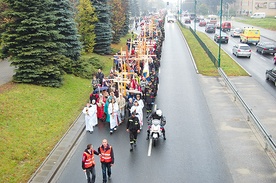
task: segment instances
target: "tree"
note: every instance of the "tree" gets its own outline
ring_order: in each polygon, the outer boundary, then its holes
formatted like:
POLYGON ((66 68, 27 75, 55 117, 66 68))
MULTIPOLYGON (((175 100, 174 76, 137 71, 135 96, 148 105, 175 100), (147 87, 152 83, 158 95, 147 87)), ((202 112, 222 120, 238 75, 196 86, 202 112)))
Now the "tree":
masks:
POLYGON ((111 52, 112 31, 110 20, 110 8, 108 4, 107 5, 107 0, 100 0, 102 1, 96 0, 92 0, 92 3, 95 9, 95 11, 97 15, 98 21, 95 25, 95 32, 96 36, 95 41, 96 43, 94 47, 94 52, 100 54, 110 54, 111 52))
POLYGON ((73 12, 72 11, 72 7, 69 1, 67 0, 54 0, 53 9, 56 13, 57 20, 56 23, 56 28, 63 36, 59 41, 63 43, 65 52, 63 54, 67 57, 75 61, 79 59, 80 56, 81 46, 78 36, 78 32, 74 18, 73 12))
POLYGON ((129 0, 123 0, 123 6, 125 14, 125 19, 124 24, 122 30, 122 35, 120 36, 125 36, 128 32, 129 31, 130 17, 130 9, 129 0))
POLYGON ((134 17, 139 17, 140 16, 140 12, 139 5, 137 0, 130 0, 130 6, 131 16, 134 17))
POLYGON ((68 59, 61 53, 64 53, 62 49, 63 48, 62 43, 56 43, 62 36, 56 28, 56 24, 57 19, 55 16, 55 12, 52 11, 53 1, 51 0, 30 0, 26 1, 16 0, 4 0, 9 4, 10 10, 8 14, 12 19, 13 21, 6 24, 5 32, 3 34, 4 46, 9 56, 11 56, 11 64, 15 66, 15 74, 13 77, 14 82, 35 84, 44 86, 59 87, 62 85, 62 76, 63 72, 61 68, 59 68, 59 61, 68 59))
POLYGON ((124 28, 125 18, 126 18, 125 15, 124 6, 123 8, 122 1, 120 0, 111 0, 109 4, 110 4, 112 14, 111 15, 111 20, 113 36, 112 43, 118 43, 120 42, 120 38, 122 34, 123 26, 124 28))
POLYGON ((76 20, 78 24, 78 29, 81 36, 80 41, 81 39, 82 45, 83 43, 84 51, 87 53, 92 53, 94 48, 96 35, 94 31, 95 31, 95 23, 97 22, 97 18, 96 16, 94 6, 93 8, 90 0, 80 0, 80 2, 78 6, 77 7, 78 13, 76 16, 76 20))

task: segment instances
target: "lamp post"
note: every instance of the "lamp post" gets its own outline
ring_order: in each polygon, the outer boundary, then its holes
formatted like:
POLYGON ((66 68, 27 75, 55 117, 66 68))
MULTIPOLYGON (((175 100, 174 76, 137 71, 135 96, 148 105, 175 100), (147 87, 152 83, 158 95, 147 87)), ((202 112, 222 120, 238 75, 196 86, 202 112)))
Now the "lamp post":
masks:
POLYGON ((222 18, 222 1, 224 0, 220 0, 220 24, 219 37, 220 37, 219 42, 219 46, 218 61, 218 67, 220 67, 221 57, 221 32, 222 18))
POLYGON ((194 31, 196 34, 196 10, 197 0, 195 0, 194 11, 195 15, 194 24, 194 31))

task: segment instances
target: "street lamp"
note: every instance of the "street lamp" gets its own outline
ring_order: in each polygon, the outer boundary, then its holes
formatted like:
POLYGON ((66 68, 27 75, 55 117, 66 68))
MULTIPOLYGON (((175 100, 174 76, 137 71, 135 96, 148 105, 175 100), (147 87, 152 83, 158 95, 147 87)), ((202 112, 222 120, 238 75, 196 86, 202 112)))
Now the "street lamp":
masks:
POLYGON ((194 24, 194 31, 196 34, 196 10, 197 0, 195 0, 194 11, 195 15, 194 24))
POLYGON ((221 57, 221 32, 222 18, 222 1, 224 0, 220 0, 220 24, 219 37, 220 37, 219 42, 219 46, 218 61, 218 67, 220 67, 221 57))

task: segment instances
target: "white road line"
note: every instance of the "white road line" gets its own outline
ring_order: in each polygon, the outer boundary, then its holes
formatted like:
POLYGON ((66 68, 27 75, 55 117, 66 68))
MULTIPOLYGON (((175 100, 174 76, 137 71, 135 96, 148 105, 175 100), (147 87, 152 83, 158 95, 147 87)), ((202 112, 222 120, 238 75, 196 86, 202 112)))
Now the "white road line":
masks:
POLYGON ((152 139, 149 139, 149 145, 148 152, 148 156, 151 156, 152 143, 152 139))

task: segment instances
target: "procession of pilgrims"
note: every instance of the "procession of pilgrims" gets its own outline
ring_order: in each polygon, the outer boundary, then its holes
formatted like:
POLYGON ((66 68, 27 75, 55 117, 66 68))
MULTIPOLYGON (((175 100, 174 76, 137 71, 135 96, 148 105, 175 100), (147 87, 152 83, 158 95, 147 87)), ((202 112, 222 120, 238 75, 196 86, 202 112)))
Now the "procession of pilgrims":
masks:
POLYGON ((140 128, 142 129, 144 124, 143 119, 143 114, 150 115, 158 92, 158 88, 159 82, 158 73, 160 65, 161 54, 162 48, 162 44, 165 38, 164 23, 164 19, 165 15, 156 15, 154 16, 136 19, 135 25, 140 25, 140 34, 135 36, 132 31, 132 37, 127 40, 125 52, 122 48, 120 52, 113 56, 114 63, 113 67, 110 71, 109 76, 104 76, 100 68, 98 71, 92 78, 92 84, 93 90, 90 96, 89 101, 82 111, 85 116, 86 131, 92 133, 93 133, 94 127, 98 125, 98 122, 109 123, 110 134, 113 134, 117 130, 118 126, 124 122, 134 111, 140 122, 140 128))

